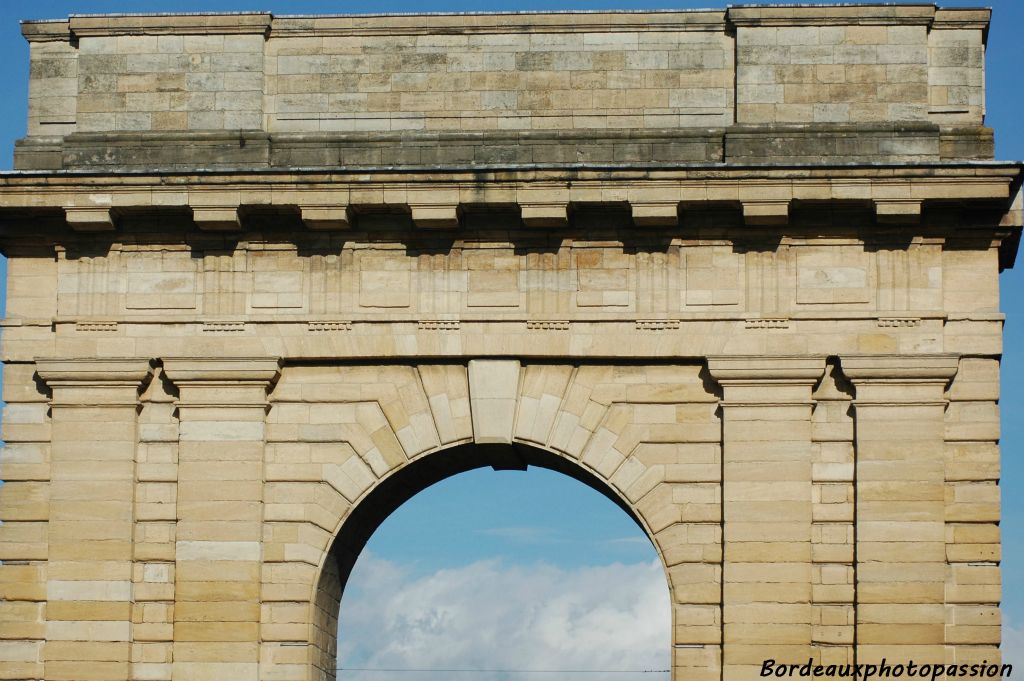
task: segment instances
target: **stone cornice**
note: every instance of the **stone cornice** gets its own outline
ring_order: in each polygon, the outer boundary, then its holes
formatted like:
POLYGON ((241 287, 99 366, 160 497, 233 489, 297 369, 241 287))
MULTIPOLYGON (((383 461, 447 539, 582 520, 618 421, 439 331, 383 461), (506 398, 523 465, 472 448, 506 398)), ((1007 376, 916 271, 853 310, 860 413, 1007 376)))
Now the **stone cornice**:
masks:
POLYGON ((745 194, 771 191, 776 199, 804 200, 941 199, 1009 199, 1010 185, 1022 176, 1022 164, 989 162, 966 164, 795 166, 787 167, 700 165, 639 167, 635 164, 611 165, 579 164, 562 166, 395 168, 253 170, 164 173, 127 172, 23 171, 0 173, 0 207, 14 208, 189 205, 190 192, 221 194, 217 204, 226 205, 224 193, 233 193, 235 204, 275 204, 275 198, 267 194, 267 186, 295 199, 294 192, 332 190, 335 204, 348 192, 368 192, 372 195, 354 197, 367 203, 392 203, 381 192, 423 190, 433 193, 450 189, 470 192, 478 203, 515 202, 510 190, 560 188, 567 201, 630 201, 623 191, 666 190, 677 194, 680 201, 742 201, 745 194), (599 186, 619 198, 604 197, 594 193, 599 186))
POLYGON ((736 6, 728 8, 726 20, 731 26, 740 27, 774 26, 778 27, 797 26, 878 25, 923 25, 935 30, 975 29, 983 31, 983 42, 986 42, 992 14, 991 8, 974 8, 964 7, 940 8, 933 5, 895 5, 888 4, 866 5, 820 5, 795 4, 769 7, 763 6, 736 6))
POLYGON ((67 185, 78 186, 87 178, 93 182, 120 186, 156 184, 172 186, 193 182, 213 184, 303 182, 334 182, 354 178, 361 183, 404 180, 422 182, 471 181, 476 183, 501 181, 572 180, 657 180, 746 181, 751 179, 822 180, 828 179, 897 180, 921 178, 949 179, 974 177, 1015 179, 1024 175, 1024 161, 944 161, 940 162, 890 163, 782 164, 696 163, 558 163, 404 166, 249 168, 206 170, 114 170, 100 169, 0 171, 0 188, 20 184, 54 186, 67 185))
POLYGON ((450 13, 350 15, 297 17, 289 16, 274 17, 270 37, 301 36, 415 35, 438 33, 452 34, 507 33, 560 33, 642 31, 725 31, 727 23, 724 11, 685 10, 681 11, 587 11, 539 12, 450 13))
POLYGON ((65 358, 36 358, 36 369, 41 379, 50 386, 63 385, 93 385, 98 386, 141 385, 142 381, 151 373, 151 361, 147 359, 101 359, 91 358, 87 359, 65 358))
POLYGON ((855 393, 854 406, 859 409, 885 409, 905 407, 922 408, 941 408, 947 404, 945 390, 959 369, 959 356, 954 354, 935 354, 931 355, 844 355, 840 357, 841 370, 854 387, 855 393))
POLYGON ((178 407, 192 409, 250 408, 267 409, 267 396, 279 378, 282 364, 280 358, 260 357, 202 357, 198 358, 164 358, 161 363, 164 374, 179 390, 178 407))
POLYGON ((163 371, 167 378, 177 385, 191 384, 258 385, 270 386, 280 376, 281 360, 277 358, 266 358, 240 357, 236 358, 163 358, 163 371))
POLYGON ((501 33, 589 33, 631 31, 724 31, 730 27, 783 26, 920 25, 938 28, 970 28, 987 30, 991 12, 986 9, 938 9, 933 5, 847 5, 735 6, 727 10, 605 11, 384 14, 277 16, 267 13, 123 14, 99 15, 73 15, 67 20, 22 22, 22 33, 29 42, 69 40, 85 37, 129 35, 261 34, 270 37, 302 37, 501 33))
POLYGON ((711 356, 707 358, 708 373, 721 386, 722 392, 721 406, 728 409, 799 408, 810 408, 813 404, 811 397, 813 387, 826 372, 826 360, 825 356, 747 355, 730 356, 711 356))
MULTIPOLYGON (((249 129, 233 131, 195 130, 72 132, 62 137, 30 135, 15 142, 15 168, 29 170, 80 170, 98 172, 159 172, 291 168, 342 168, 353 170, 387 168, 423 169, 472 167, 485 170, 528 167, 551 168, 578 164, 615 167, 617 157, 639 168, 671 168, 681 166, 810 166, 831 167, 874 164, 924 164, 990 159, 993 154, 993 131, 981 125, 941 126, 931 121, 820 123, 723 124, 714 115, 707 126, 621 127, 612 120, 631 114, 629 107, 583 111, 537 112, 528 110, 502 113, 502 119, 527 129, 497 130, 498 120, 486 112, 454 110, 426 113, 395 111, 310 114, 312 123, 383 126, 381 130, 291 131, 249 129), (430 128, 433 122, 457 128, 442 130, 390 130, 411 123, 430 128), (585 119, 600 127, 573 126, 585 119), (559 129, 529 129, 535 123, 559 129), (325 158, 339 159, 325 166, 325 158)), ((660 115, 691 116, 684 106, 659 109, 660 115)))
POLYGON ((959 355, 951 354, 936 354, 932 355, 844 355, 840 359, 843 374, 855 384, 899 382, 897 383, 945 383, 954 377, 958 369, 959 355))
POLYGON ((149 14, 71 15, 69 19, 69 30, 74 38, 98 36, 140 35, 198 35, 255 34, 266 35, 270 29, 272 18, 271 13, 198 13, 194 14, 149 14))
POLYGON ((754 355, 750 356, 713 356, 708 358, 708 370, 712 377, 722 385, 736 385, 753 386, 771 384, 803 384, 812 385, 823 376, 825 368, 825 357, 754 355))
POLYGON ((77 231, 114 231, 119 211, 190 211, 200 230, 237 231, 242 228, 241 211, 265 208, 296 210, 311 229, 348 229, 353 211, 387 209, 409 212, 415 227, 458 228, 464 209, 519 209, 527 227, 555 227, 567 225, 572 208, 589 204, 616 204, 630 210, 637 225, 649 227, 677 225, 679 212, 710 204, 739 206, 748 225, 787 225, 792 202, 854 201, 874 206, 880 223, 917 223, 925 201, 979 201, 989 209, 1002 207, 1006 215, 998 230, 1000 240, 1013 231, 1017 213, 1011 210, 1011 190, 1021 173, 1020 165, 991 163, 923 166, 867 166, 770 168, 694 167, 648 169, 583 166, 497 170, 439 169, 433 171, 382 169, 376 172, 262 171, 148 175, 141 174, 15 173, 0 175, 0 207, 8 209, 63 211, 68 225, 77 231))
POLYGON ((934 21, 932 25, 932 29, 979 29, 987 33, 992 15, 992 10, 988 8, 953 8, 947 9, 939 8, 936 12, 934 21))
POLYGON ((80 358, 36 358, 36 371, 39 377, 53 392, 52 405, 67 407, 137 407, 138 397, 152 376, 152 362, 148 359, 80 358))
POLYGON ((724 31, 727 27, 725 11, 656 11, 624 11, 508 12, 480 13, 362 14, 291 16, 274 16, 268 13, 125 14, 97 15, 73 15, 66 21, 23 21, 23 35, 30 41, 125 35, 262 34, 272 38, 345 36, 510 33, 563 33, 641 31, 724 31))
POLYGON ((137 14, 71 15, 68 19, 56 20, 28 20, 21 23, 22 36, 29 42, 71 41, 86 37, 146 35, 224 35, 253 34, 266 35, 270 29, 272 17, 269 13, 196 13, 192 14, 137 14))
POLYGON ((70 42, 71 38, 68 20, 48 20, 46 21, 23 21, 21 24, 21 32, 26 41, 31 42, 70 42))
POLYGON ((931 25, 936 15, 936 7, 930 4, 893 6, 889 4, 859 5, 819 5, 794 4, 774 6, 733 6, 727 12, 727 19, 733 25, 739 27, 778 26, 893 25, 931 25))

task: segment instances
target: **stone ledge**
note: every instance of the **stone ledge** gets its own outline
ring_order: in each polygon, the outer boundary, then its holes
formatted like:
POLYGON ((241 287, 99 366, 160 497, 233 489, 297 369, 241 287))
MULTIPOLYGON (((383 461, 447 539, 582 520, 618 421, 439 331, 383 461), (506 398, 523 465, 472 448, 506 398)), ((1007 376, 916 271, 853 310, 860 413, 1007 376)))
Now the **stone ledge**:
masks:
MULTIPOLYGON (((66 187, 82 190, 82 177, 88 177, 90 190, 104 187, 122 192, 152 191, 183 192, 192 184, 227 187, 224 191, 239 191, 249 184, 270 185, 297 184, 299 189, 316 189, 317 184, 345 183, 352 181, 403 185, 409 181, 447 187, 453 185, 489 186, 493 183, 556 183, 562 187, 569 178, 575 184, 591 182, 611 183, 643 181, 662 181, 709 184, 732 183, 754 178, 790 182, 795 186, 804 181, 841 185, 851 180, 986 182, 1015 180, 1024 170, 1024 162, 983 160, 918 163, 883 163, 776 164, 772 166, 710 163, 653 164, 631 163, 497 164, 481 167, 456 164, 401 168, 387 166, 353 169, 342 167, 245 168, 209 171, 204 169, 172 172, 138 169, 122 172, 108 170, 0 171, 0 193, 7 193, 19 187, 33 187, 33 191, 66 187)), ((5 204, 6 208, 49 206, 46 201, 28 204, 20 203, 5 204)), ((843 198, 869 198, 864 193, 843 198)))
POLYGON ((729 27, 863 25, 922 25, 937 28, 987 28, 992 10, 972 8, 937 8, 933 5, 847 5, 733 6, 726 10, 603 11, 426 13, 422 14, 353 14, 298 16, 275 16, 270 13, 236 13, 72 15, 69 20, 24 21, 21 33, 30 41, 69 40, 83 36, 219 34, 257 33, 275 37, 309 37, 383 35, 412 35, 442 32, 450 34, 505 33, 659 31, 723 31, 729 27))
POLYGON ((24 38, 29 42, 70 42, 69 20, 63 20, 25 21, 21 22, 21 32, 24 38))
POLYGON ((68 27, 73 39, 89 36, 147 35, 190 35, 267 34, 271 26, 273 16, 269 13, 241 13, 152 14, 70 15, 68 27))
POLYGON ((933 29, 979 29, 987 32, 991 20, 992 12, 991 8, 937 8, 932 26, 933 29))
POLYGON ((722 384, 753 385, 781 382, 788 382, 812 384, 821 378, 825 370, 825 357, 785 356, 759 355, 755 356, 708 356, 708 371, 714 379, 722 384))
POLYGON ((959 355, 948 353, 931 355, 847 355, 842 358, 841 363, 843 374, 856 383, 874 381, 908 380, 917 381, 947 381, 955 375, 958 369, 959 355))
POLYGON ((894 354, 878 355, 843 355, 840 360, 841 371, 855 387, 854 405, 857 410, 874 408, 887 409, 903 406, 931 406, 944 407, 947 402, 945 391, 959 370, 960 355, 951 353, 935 354, 905 355, 894 354))
POLYGON ((942 154, 942 150, 962 152, 966 158, 991 158, 994 150, 986 145, 992 138, 983 134, 984 129, 957 129, 958 136, 948 133, 952 143, 943 145, 943 134, 938 125, 922 123, 894 123, 878 125, 804 125, 738 126, 725 130, 723 156, 726 162, 743 162, 819 164, 838 161, 855 162, 899 161, 916 162, 953 159, 942 154))
POLYGON ((747 328, 759 322, 788 322, 791 329, 795 323, 816 323, 855 322, 866 328, 882 326, 894 319, 919 321, 917 325, 898 324, 893 328, 918 328, 923 323, 941 326, 948 323, 969 322, 1001 324, 1006 316, 1000 313, 974 313, 966 315, 937 310, 910 311, 897 317, 868 310, 833 309, 793 310, 783 317, 754 317, 744 310, 722 311, 678 311, 667 317, 654 319, 637 317, 635 312, 614 312, 576 311, 569 317, 563 314, 556 319, 526 314, 520 310, 504 313, 463 311, 451 319, 424 318, 418 313, 391 311, 385 319, 376 311, 346 313, 345 319, 325 319, 318 315, 281 312, 247 315, 245 322, 212 320, 203 315, 192 313, 151 315, 141 314, 103 315, 102 322, 91 316, 61 316, 42 319, 8 318, 0 321, 0 328, 39 327, 47 328, 74 327, 89 323, 143 326, 189 324, 199 329, 210 324, 258 326, 293 326, 311 331, 366 331, 376 333, 373 329, 386 325, 415 325, 419 328, 442 328, 449 324, 454 330, 460 324, 537 324, 547 328, 560 328, 566 324, 626 325, 641 330, 679 330, 683 325, 722 322, 741 324, 747 328))
POLYGON ((39 376, 49 385, 79 384, 102 385, 140 384, 151 371, 150 360, 145 358, 36 358, 36 365, 39 376))
POLYGON ((163 359, 164 374, 175 383, 200 382, 211 382, 216 383, 227 382, 250 383, 262 385, 272 383, 280 374, 281 360, 275 357, 245 357, 189 358, 168 357, 163 359))
MULTIPOLYGON (((732 6, 727 11, 727 20, 733 25, 739 27, 770 26, 817 26, 842 25, 930 25, 936 16, 935 5, 906 5, 902 6, 887 4, 861 5, 819 5, 794 4, 773 6, 732 6)), ((951 14, 957 10, 945 10, 951 14)))
MULTIPOLYGON (((55 152, 59 150, 61 167, 68 168, 107 167, 146 167, 171 169, 196 168, 217 169, 235 167, 264 167, 270 164, 270 136, 260 131, 236 131, 230 132, 110 134, 104 133, 74 133, 57 142, 49 138, 38 152, 46 154, 46 159, 52 162, 55 152)), ((29 137, 16 143, 16 166, 19 160, 30 160, 25 154, 37 154, 29 137)), ((32 160, 43 160, 37 156, 31 156, 32 160)))
POLYGON ((993 158, 994 147, 991 129, 978 126, 944 127, 926 123, 894 123, 875 125, 786 125, 685 129, 613 129, 597 131, 276 133, 249 130, 217 132, 73 133, 65 137, 23 138, 16 143, 15 168, 22 170, 89 169, 112 171, 123 169, 182 170, 287 167, 332 167, 472 165, 548 163, 748 163, 817 165, 857 162, 921 162, 993 158))
POLYGON ((442 32, 447 34, 579 32, 662 31, 724 31, 727 26, 725 10, 686 10, 612 11, 431 13, 411 14, 348 14, 299 16, 291 15, 275 16, 269 13, 239 13, 72 15, 69 20, 23 22, 22 34, 30 41, 51 40, 69 40, 82 36, 190 34, 264 33, 271 37, 320 37, 386 35, 418 35, 442 32))
POLYGON ((37 358, 35 360, 37 374, 52 392, 51 405, 66 407, 117 407, 134 406, 138 396, 152 376, 152 362, 146 358, 37 358))
POLYGON ((404 213, 415 227, 454 230, 462 227, 466 213, 489 211, 520 219, 523 226, 538 228, 566 227, 575 221, 576 212, 596 209, 616 211, 619 220, 648 228, 678 225, 679 215, 695 210, 724 209, 740 211, 747 226, 779 228, 791 224, 791 208, 824 202, 856 203, 865 212, 873 207, 878 223, 917 223, 929 202, 973 203, 979 211, 979 226, 1001 240, 1012 235, 1017 217, 1010 188, 1020 169, 1016 166, 873 166, 832 168, 830 173, 794 176, 775 168, 751 167, 730 172, 717 165, 692 174, 687 170, 556 168, 476 172, 471 168, 447 177, 427 171, 425 177, 412 169, 387 169, 376 175, 363 171, 346 180, 336 172, 317 178, 313 169, 300 173, 205 173, 172 181, 140 175, 94 175, 94 181, 69 191, 61 185, 83 177, 79 174, 0 177, 0 199, 9 213, 63 214, 67 226, 78 232, 114 231, 126 216, 139 213, 174 216, 203 230, 240 232, 259 224, 260 216, 291 214, 315 230, 359 228, 360 216, 379 212, 404 213))
POLYGON ((943 159, 992 159, 995 155, 994 131, 990 128, 984 127, 943 127, 940 132, 939 143, 939 156, 943 159))
POLYGON ((412 35, 439 32, 459 34, 503 32, 541 33, 555 32, 684 31, 721 31, 726 29, 726 15, 724 10, 598 11, 429 13, 412 15, 383 14, 305 16, 283 16, 274 18, 271 36, 300 36, 412 35))
POLYGON ((411 35, 441 32, 457 35, 471 33, 574 33, 614 31, 723 31, 726 27, 725 10, 694 9, 690 10, 592 11, 480 12, 405 14, 347 14, 312 16, 274 16, 271 36, 297 36, 411 35))

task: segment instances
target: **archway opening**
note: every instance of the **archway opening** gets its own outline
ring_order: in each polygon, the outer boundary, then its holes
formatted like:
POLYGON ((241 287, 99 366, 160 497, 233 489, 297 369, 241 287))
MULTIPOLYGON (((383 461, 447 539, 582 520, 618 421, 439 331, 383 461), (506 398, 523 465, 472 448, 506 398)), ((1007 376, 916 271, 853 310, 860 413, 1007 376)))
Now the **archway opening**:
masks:
MULTIPOLYGON (((362 681, 385 678, 431 681, 442 678, 470 678, 488 681, 525 678, 666 679, 671 660, 671 598, 662 563, 639 517, 607 484, 574 461, 533 446, 471 444, 439 451, 412 462, 382 481, 356 505, 342 525, 321 574, 317 598, 317 642, 320 658, 314 662, 320 678, 362 681), (438 498, 449 490, 460 496, 468 513, 489 503, 500 505, 511 516, 519 515, 512 501, 497 497, 521 495, 532 505, 525 516, 549 513, 547 526, 517 524, 517 516, 483 531, 478 525, 457 541, 484 544, 434 570, 407 569, 414 552, 402 551, 396 561, 383 559, 366 548, 379 528, 383 536, 409 512, 428 509, 415 496, 438 498), (612 526, 622 546, 598 549, 582 535, 595 530, 563 504, 567 497, 589 505, 598 520, 612 526), (488 500, 466 493, 472 484, 486 485, 488 500), (339 633, 342 656, 334 645, 339 633), (544 490, 531 495, 538 483, 544 490)), ((444 523, 457 509, 438 512, 436 522, 444 523)))

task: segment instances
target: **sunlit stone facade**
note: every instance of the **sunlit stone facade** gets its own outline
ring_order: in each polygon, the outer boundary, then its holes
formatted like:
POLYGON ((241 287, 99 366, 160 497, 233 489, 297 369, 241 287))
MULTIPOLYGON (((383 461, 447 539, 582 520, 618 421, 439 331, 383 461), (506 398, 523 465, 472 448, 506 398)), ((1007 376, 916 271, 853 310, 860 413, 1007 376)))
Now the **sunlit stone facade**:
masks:
POLYGON ((992 161, 992 132, 983 126, 986 10, 866 5, 834 7, 749 7, 693 12, 287 17, 264 14, 78 17, 22 25, 32 49, 28 136, 16 146, 16 171, 0 177, 1 247, 9 259, 0 500, 0 679, 99 681, 320 681, 334 677, 339 595, 357 554, 382 517, 427 484, 473 467, 547 466, 596 487, 637 519, 663 560, 673 606, 673 681, 757 679, 762 661, 956 663, 999 659, 999 270, 1013 264, 1021 224, 1020 165, 992 161))

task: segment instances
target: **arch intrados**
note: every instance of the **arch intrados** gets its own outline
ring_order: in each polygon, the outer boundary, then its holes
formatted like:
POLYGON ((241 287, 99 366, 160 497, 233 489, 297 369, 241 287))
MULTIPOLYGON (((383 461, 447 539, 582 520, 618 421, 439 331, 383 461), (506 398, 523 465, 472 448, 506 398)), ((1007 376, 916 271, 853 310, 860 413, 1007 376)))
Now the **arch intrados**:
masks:
POLYGON ((465 443, 435 450, 411 461, 378 480, 341 520, 318 571, 318 578, 313 586, 314 595, 328 560, 335 559, 343 598, 345 586, 359 556, 374 533, 389 516, 418 493, 439 482, 464 472, 489 467, 499 470, 526 470, 531 466, 551 470, 575 479, 608 498, 634 521, 657 552, 668 583, 668 572, 662 554, 649 529, 627 500, 609 483, 580 462, 535 444, 489 444, 465 443))

